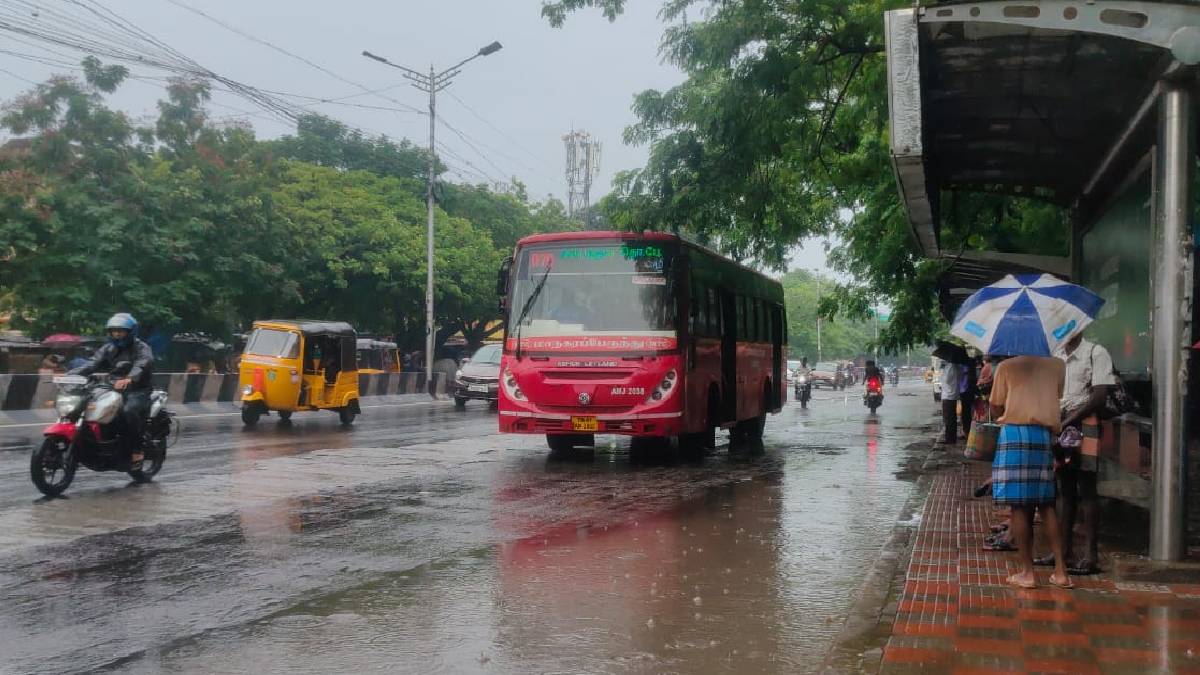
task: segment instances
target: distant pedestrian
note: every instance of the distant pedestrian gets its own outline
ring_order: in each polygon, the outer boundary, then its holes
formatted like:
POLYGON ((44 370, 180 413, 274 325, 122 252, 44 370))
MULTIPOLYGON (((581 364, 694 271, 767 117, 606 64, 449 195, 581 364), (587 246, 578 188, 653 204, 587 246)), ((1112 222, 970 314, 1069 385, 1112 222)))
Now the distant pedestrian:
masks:
POLYGON ((975 403, 978 396, 978 376, 976 363, 974 359, 969 363, 961 365, 961 371, 959 383, 959 416, 964 438, 969 438, 974 414, 975 403))
POLYGON ((958 409, 960 394, 960 381, 963 371, 960 365, 947 361, 944 365, 941 373, 943 422, 945 428, 943 442, 948 445, 955 445, 958 440, 957 432, 959 424, 958 409))
POLYGON ((1062 361, 1051 357, 1018 356, 1002 362, 995 371, 990 400, 993 412, 1002 425, 993 464, 993 499, 998 506, 1011 506, 1010 542, 1018 548, 1019 571, 1008 578, 1008 584, 1022 588, 1035 588, 1037 583, 1033 564, 1033 518, 1035 509, 1041 510, 1048 537, 1056 557, 1055 571, 1050 578, 1050 584, 1064 588, 1073 587, 1062 558, 1064 545, 1055 507, 1055 483, 1052 438, 1060 428, 1059 401, 1063 393, 1065 367, 1062 361))

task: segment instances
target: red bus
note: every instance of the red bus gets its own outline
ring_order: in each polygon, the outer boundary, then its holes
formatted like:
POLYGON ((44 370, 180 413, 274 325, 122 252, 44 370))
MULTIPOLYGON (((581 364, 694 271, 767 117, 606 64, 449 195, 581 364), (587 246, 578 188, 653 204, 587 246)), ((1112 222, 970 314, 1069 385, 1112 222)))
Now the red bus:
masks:
POLYGON ((730 429, 732 442, 760 438, 767 414, 779 412, 786 397, 784 296, 781 283, 694 244, 665 233, 576 232, 535 235, 522 239, 501 270, 498 288, 504 298, 507 328, 500 376, 499 425, 501 433, 545 434, 552 450, 592 444, 596 433, 665 438, 678 437, 683 443, 713 447, 717 428, 730 429))

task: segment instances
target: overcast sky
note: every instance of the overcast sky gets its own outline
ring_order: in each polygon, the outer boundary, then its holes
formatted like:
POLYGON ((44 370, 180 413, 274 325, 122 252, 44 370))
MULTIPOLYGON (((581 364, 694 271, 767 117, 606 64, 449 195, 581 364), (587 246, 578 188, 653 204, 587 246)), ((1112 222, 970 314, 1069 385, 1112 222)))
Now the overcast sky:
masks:
MULTIPOLYGON (((608 193, 614 173, 643 165, 647 148, 623 145, 620 132, 634 120, 630 107, 634 94, 649 88, 667 89, 682 80, 681 72, 661 62, 657 49, 663 26, 657 18, 658 1, 628 2, 628 13, 612 24, 594 10, 572 15, 563 29, 552 29, 540 15, 541 0, 202 0, 171 0, 193 7, 254 37, 301 56, 340 77, 332 76, 164 0, 100 0, 102 4, 210 70, 258 88, 320 98, 343 97, 394 84, 403 85, 380 95, 356 96, 343 103, 390 108, 386 110, 317 103, 311 108, 368 132, 427 144, 428 119, 408 108, 427 109, 427 96, 403 83, 400 72, 360 56, 364 49, 416 70, 445 69, 495 40, 505 45, 503 51, 468 64, 439 99, 439 117, 462 134, 440 125, 436 133, 454 181, 502 181, 516 175, 537 199, 550 194, 565 200, 563 135, 572 129, 587 130, 603 144, 603 157, 593 199, 608 193)), ((294 130, 247 100, 226 91, 214 92, 212 115, 239 117, 252 123, 260 137, 274 137, 294 130)), ((20 77, 39 82, 58 69, 0 52, 0 93, 5 100, 29 87, 20 77)), ((162 94, 161 82, 129 81, 112 100, 114 105, 148 120, 156 117, 155 103, 162 94)), ((796 267, 824 268, 824 253, 817 241, 794 255, 796 267)), ((7 42, 8 33, 0 33, 3 50, 61 58, 63 47, 54 56, 26 44, 7 42)), ((79 7, 60 0, 42 0, 34 4, 86 17, 79 7)), ((163 75, 150 69, 135 67, 135 73, 163 75)), ((48 13, 37 20, 54 21, 48 13)))

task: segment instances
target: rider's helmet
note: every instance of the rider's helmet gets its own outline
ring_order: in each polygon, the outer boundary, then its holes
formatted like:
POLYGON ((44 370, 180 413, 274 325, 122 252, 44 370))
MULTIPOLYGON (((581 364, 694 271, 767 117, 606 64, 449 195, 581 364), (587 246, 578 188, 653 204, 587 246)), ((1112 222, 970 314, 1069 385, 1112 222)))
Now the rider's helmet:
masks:
POLYGON ((138 324, 132 315, 128 313, 118 313, 110 317, 106 323, 105 330, 109 333, 110 341, 118 346, 123 347, 131 343, 138 324), (116 338, 111 333, 116 330, 121 330, 126 331, 126 334, 120 338, 116 338))

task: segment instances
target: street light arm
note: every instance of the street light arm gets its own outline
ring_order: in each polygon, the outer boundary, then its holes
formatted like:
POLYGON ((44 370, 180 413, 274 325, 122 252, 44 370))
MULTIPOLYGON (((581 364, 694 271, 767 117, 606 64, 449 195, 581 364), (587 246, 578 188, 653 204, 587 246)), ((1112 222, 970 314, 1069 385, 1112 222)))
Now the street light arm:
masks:
POLYGON ((461 61, 455 65, 448 68, 436 75, 436 79, 441 79, 467 63, 477 58, 494 54, 502 49, 502 45, 498 42, 494 42, 480 49, 477 53, 461 61))
POLYGON ((421 79, 422 81, 427 80, 429 76, 420 72, 394 63, 383 57, 374 54, 365 50, 361 54, 366 57, 397 69, 421 79))

